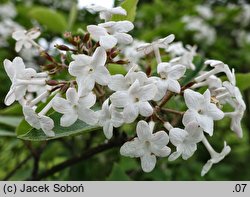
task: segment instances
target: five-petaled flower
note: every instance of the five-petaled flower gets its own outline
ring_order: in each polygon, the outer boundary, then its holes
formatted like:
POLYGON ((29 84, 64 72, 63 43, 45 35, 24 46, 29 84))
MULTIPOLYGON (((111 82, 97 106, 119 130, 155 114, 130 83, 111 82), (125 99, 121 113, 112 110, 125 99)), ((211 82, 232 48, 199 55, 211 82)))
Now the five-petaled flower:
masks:
POLYGON ((104 134, 107 139, 111 139, 113 135, 113 127, 120 127, 123 123, 123 117, 122 113, 117 110, 112 104, 110 106, 109 103, 109 99, 108 99, 103 103, 102 108, 99 112, 98 124, 103 127, 103 130, 104 134))
POLYGON ((176 152, 174 152, 169 156, 169 160, 171 161, 175 160, 181 155, 184 160, 186 160, 192 156, 197 149, 197 143, 201 142, 203 138, 203 129, 195 122, 191 122, 186 125, 185 129, 176 128, 172 128, 170 131, 169 135, 170 141, 175 147, 176 145, 176 152))
POLYGON ((23 47, 27 48, 28 49, 32 47, 33 44, 34 46, 34 39, 38 38, 39 37, 41 33, 39 29, 35 28, 28 31, 24 30, 20 30, 16 31, 12 34, 12 36, 16 41, 16 43, 15 48, 16 52, 20 52, 23 47))
POLYGON ((212 137, 213 133, 214 120, 219 120, 223 118, 224 114, 215 104, 211 103, 211 98, 210 91, 208 90, 207 89, 203 95, 190 89, 186 89, 184 92, 184 96, 185 102, 188 108, 189 108, 185 113, 183 117, 183 124, 186 125, 191 122, 194 121, 198 123, 200 127, 204 129, 204 131, 210 135, 212 137))
POLYGON ((93 55, 94 56, 89 56, 82 54, 76 55, 72 55, 72 58, 75 60, 70 63, 69 68, 69 72, 72 76, 76 76, 78 83, 84 86, 85 89, 91 90, 94 88, 95 82, 101 85, 108 85, 110 77, 110 76, 109 72, 105 66, 106 60, 107 60, 107 56, 106 52, 103 47, 98 47, 95 51, 93 55))
POLYGON ((169 138, 166 132, 164 131, 159 131, 155 133, 153 133, 154 123, 152 122, 148 123, 144 121, 139 121, 136 128, 136 132, 138 137, 136 137, 131 141, 127 142, 121 147, 120 151, 121 155, 122 155, 134 158, 135 157, 140 157, 142 170, 146 172, 149 172, 153 170, 156 164, 156 156, 161 157, 165 157, 169 155, 171 151, 169 147, 165 146, 169 143, 169 138))
POLYGON ((154 99, 154 100, 158 100, 162 99, 164 95, 165 95, 167 90, 177 93, 180 93, 181 88, 179 83, 177 80, 181 78, 184 74, 186 70, 186 67, 182 65, 173 65, 170 63, 160 63, 157 68, 157 73, 159 74, 160 78, 158 77, 151 77, 156 83, 156 85, 158 89, 157 93, 154 99))
POLYGON ((114 93, 110 96, 111 101, 114 106, 120 108, 124 108, 123 113, 124 120, 126 123, 130 123, 134 121, 138 116, 139 114, 145 117, 152 115, 153 111, 152 107, 148 101, 153 99, 157 90, 156 86, 152 83, 147 85, 141 86, 138 80, 136 80, 130 87, 128 90, 122 91, 118 91, 114 93))
POLYGON ((63 115, 60 120, 60 125, 64 127, 67 127, 73 124, 79 119, 86 123, 90 125, 94 125, 97 123, 98 119, 96 112, 90 109, 95 103, 96 101, 96 96, 92 92, 88 92, 84 95, 80 95, 78 90, 78 94, 75 88, 69 88, 66 93, 66 99, 59 97, 55 98, 52 103, 52 106, 54 109, 56 111, 63 114, 63 115))
POLYGON ((91 25, 87 26, 87 29, 89 33, 90 33, 94 40, 99 41, 100 45, 106 49, 110 49, 116 46, 117 43, 122 44, 129 44, 133 42, 133 37, 126 33, 130 31, 134 28, 134 24, 129 21, 117 21, 119 22, 109 21, 111 22, 102 23, 97 26, 98 25, 91 25))

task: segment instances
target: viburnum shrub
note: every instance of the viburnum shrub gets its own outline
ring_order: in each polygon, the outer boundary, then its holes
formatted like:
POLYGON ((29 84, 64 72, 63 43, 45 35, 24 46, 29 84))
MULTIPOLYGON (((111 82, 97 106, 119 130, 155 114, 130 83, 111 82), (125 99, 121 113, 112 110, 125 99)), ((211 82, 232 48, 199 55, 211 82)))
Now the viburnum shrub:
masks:
MULTIPOLYGON (((228 65, 218 60, 207 60, 199 65, 192 63, 196 53, 196 47, 187 46, 183 47, 181 42, 174 43, 175 36, 172 34, 148 44, 137 40, 133 41, 133 37, 129 33, 134 27, 133 23, 127 20, 117 21, 112 21, 112 15, 126 15, 126 11, 121 7, 107 9, 100 6, 89 6, 88 10, 100 13, 100 18, 105 21, 97 25, 88 25, 85 34, 74 35, 69 32, 64 33, 64 39, 68 42, 63 45, 55 45, 61 55, 52 55, 35 41, 41 34, 39 28, 15 31, 12 36, 16 41, 15 51, 19 52, 24 48, 32 48, 39 51, 46 61, 41 67, 42 72, 38 72, 32 68, 27 68, 21 57, 15 57, 12 61, 7 59, 4 62, 4 67, 12 83, 9 91, 5 99, 5 104, 9 106, 17 101, 21 104, 25 120, 36 132, 43 131, 44 141, 64 136, 54 127, 67 128, 80 122, 87 127, 97 130, 101 128, 107 140, 105 144, 110 140, 119 140, 120 150, 121 155, 134 158, 140 158, 142 170, 148 173, 154 169, 157 157, 168 157, 169 162, 181 157, 185 160, 191 157, 197 149, 197 144, 202 142, 211 157, 204 166, 201 172, 202 176, 206 174, 214 164, 219 162, 230 153, 230 146, 225 142, 222 152, 216 152, 207 139, 212 137, 214 132, 214 121, 219 121, 226 117, 231 118, 231 130, 235 132, 238 137, 242 138, 241 120, 246 107, 236 83, 234 69, 230 69, 228 65), (127 123, 136 123, 136 129, 132 138, 128 138, 120 128, 127 123), (167 107, 172 100, 176 100, 179 106, 186 105, 186 111, 167 107), (55 122, 53 118, 55 113, 61 114, 59 122, 55 122), (114 67, 115 73, 110 73, 110 64, 114 67)), ((26 133, 19 137, 25 139, 26 133)))

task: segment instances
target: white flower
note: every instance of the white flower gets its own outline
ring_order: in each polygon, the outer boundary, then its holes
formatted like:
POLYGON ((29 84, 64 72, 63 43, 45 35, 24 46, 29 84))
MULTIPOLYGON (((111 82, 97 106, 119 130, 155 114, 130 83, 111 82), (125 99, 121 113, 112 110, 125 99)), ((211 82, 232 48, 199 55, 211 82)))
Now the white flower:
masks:
POLYGON ((223 88, 220 88, 219 94, 215 97, 222 103, 229 103, 234 109, 234 111, 232 112, 226 112, 225 115, 226 116, 231 118, 231 122, 230 126, 231 130, 232 130, 236 133, 238 137, 242 138, 243 136, 243 132, 241 126, 241 121, 244 115, 244 111, 246 110, 246 105, 243 99, 240 91, 238 87, 227 81, 224 81, 223 84, 223 88))
POLYGON ((131 141, 127 142, 121 147, 120 151, 121 155, 122 155, 134 158, 135 157, 140 157, 142 170, 146 172, 149 172, 153 170, 156 164, 156 156, 161 157, 165 157, 169 155, 171 151, 169 147, 165 146, 169 143, 169 138, 166 132, 164 131, 159 131, 153 134, 153 129, 152 122, 148 124, 144 121, 139 121, 137 125, 136 131, 138 137, 135 138, 131 141))
POLYGON ((204 64, 208 65, 208 64, 212 67, 214 67, 214 69, 210 70, 210 71, 203 74, 198 77, 195 78, 196 83, 197 82, 200 82, 208 78, 209 76, 217 74, 221 72, 224 72, 227 76, 228 80, 233 84, 236 84, 234 75, 228 66, 229 65, 227 65, 220 61, 216 60, 208 60, 204 62, 206 63, 204 64))
POLYGON ((172 57, 180 56, 182 55, 187 51, 184 47, 182 42, 175 42, 169 45, 169 46, 166 50, 166 52, 169 52, 172 57))
POLYGON ((211 169, 212 165, 218 163, 222 160, 229 154, 231 150, 230 146, 227 145, 225 141, 224 143, 224 147, 222 151, 220 152, 222 153, 217 153, 211 146, 205 137, 204 139, 203 137, 203 142, 209 152, 211 156, 211 159, 207 161, 207 162, 203 167, 202 171, 201 172, 201 176, 203 176, 211 169))
POLYGON ((148 54, 155 50, 155 48, 159 49, 160 48, 164 48, 164 49, 168 48, 169 45, 175 38, 176 37, 172 34, 164 38, 160 39, 157 40, 151 43, 147 43, 143 44, 137 48, 138 51, 142 51, 145 53, 143 54, 148 54))
POLYGON ((201 82, 199 82, 193 85, 192 88, 197 88, 205 86, 208 86, 209 89, 212 94, 216 91, 215 90, 222 87, 222 83, 221 79, 214 75, 212 75, 210 76, 203 81, 201 82))
POLYGON ((122 52, 123 52, 126 58, 128 58, 131 62, 138 63, 138 62, 140 59, 140 58, 144 57, 144 53, 141 51, 137 51, 137 47, 138 47, 143 44, 144 44, 144 42, 136 40, 134 40, 132 44, 128 46, 125 47, 122 52))
POLYGON ((17 57, 11 62, 10 60, 6 59, 4 61, 4 67, 7 74, 12 82, 12 85, 8 93, 5 98, 5 101, 4 101, 6 105, 11 105, 15 100, 19 100, 24 97, 25 94, 30 85, 44 85, 45 87, 45 78, 34 78, 40 73, 36 73, 35 69, 29 68, 25 68, 24 62, 23 62, 22 58, 18 57, 17 57))
POLYGON ((108 8, 98 5, 92 4, 91 4, 85 7, 88 11, 92 13, 99 12, 100 18, 100 19, 104 19, 106 21, 110 20, 112 16, 112 15, 116 14, 117 15, 127 15, 126 9, 125 11, 122 7, 108 8))
POLYGON ((133 37, 126 33, 130 31, 134 28, 134 24, 129 21, 117 21, 119 22, 109 21, 111 22, 102 23, 97 26, 95 25, 90 25, 86 27, 88 31, 91 35, 94 40, 99 41, 100 45, 106 49, 110 49, 116 46, 117 43, 122 44, 129 44, 133 42, 133 37))
POLYGON ((210 6, 206 5, 197 5, 196 8, 196 10, 199 14, 201 16, 205 19, 211 19, 213 17, 213 13, 210 6))
POLYGON ((223 118, 224 117, 224 113, 218 108, 217 108, 215 104, 211 103, 210 104, 211 100, 210 92, 208 89, 203 95, 199 93, 189 89, 184 90, 184 96, 185 102, 188 108, 189 108, 185 113, 182 120, 184 125, 186 125, 192 121, 196 121, 199 125, 206 132, 211 136, 213 135, 213 130, 214 120, 219 120, 223 118))
POLYGON ((193 59, 196 54, 196 51, 197 47, 195 46, 192 47, 188 45, 189 46, 186 46, 187 49, 186 50, 182 55, 171 60, 170 63, 175 64, 180 64, 186 66, 186 68, 190 69, 195 70, 195 65, 193 63, 193 59))
POLYGON ((26 121, 33 127, 37 129, 42 129, 46 136, 51 137, 55 136, 55 134, 53 130, 52 130, 54 127, 54 123, 52 119, 51 118, 44 115, 41 115, 37 114, 33 108, 28 106, 23 106, 23 113, 26 121))
POLYGON ((11 3, 8 3, 4 4, 0 4, 0 16, 5 20, 7 18, 14 18, 16 15, 16 11, 15 6, 11 3))
POLYGON ((109 105, 109 99, 108 99, 103 103, 102 108, 102 109, 103 110, 99 111, 99 119, 98 124, 103 127, 103 131, 107 139, 111 139, 113 135, 113 127, 120 127, 123 123, 123 116, 121 112, 117 111, 113 105, 109 105))
POLYGON ((175 160, 181 155, 184 160, 186 160, 192 156, 197 149, 197 143, 201 142, 203 137, 204 137, 203 133, 203 129, 195 122, 191 122, 187 124, 184 130, 183 129, 175 128, 171 129, 169 135, 170 141, 175 147, 176 145, 176 152, 172 153, 169 157, 170 162, 171 161, 175 160))
POLYGON ((111 90, 117 91, 128 90, 131 85, 137 80, 139 81, 140 85, 145 85, 149 83, 150 83, 150 81, 145 73, 141 71, 137 71, 136 73, 136 70, 138 66, 136 65, 134 65, 128 72, 125 76, 124 76, 120 74, 112 75, 109 83, 108 86, 111 90))
POLYGON ((109 72, 105 66, 106 61, 107 57, 106 51, 102 47, 98 47, 95 51, 92 57, 82 54, 76 55, 72 55, 73 60, 69 65, 69 72, 72 76, 76 76, 77 78, 78 83, 81 83, 86 89, 91 90, 94 88, 95 82, 101 85, 107 85, 109 81, 110 77, 110 76, 109 72))
POLYGON ((139 114, 145 117, 147 117, 153 114, 153 109, 149 102, 148 101, 153 99, 157 90, 155 85, 154 84, 150 84, 142 86, 140 84, 138 80, 136 80, 130 87, 128 90, 124 91, 118 91, 114 93, 109 97, 111 101, 114 106, 120 108, 124 108, 123 113, 124 120, 126 123, 130 123, 134 121, 138 116, 139 114))
POLYGON ((177 80, 181 78, 184 74, 186 70, 186 67, 182 65, 173 65, 170 63, 159 63, 157 67, 157 73, 159 74, 160 78, 156 77, 151 77, 156 83, 156 85, 158 89, 157 93, 154 99, 155 101, 162 99, 164 95, 165 95, 167 90, 177 93, 180 93, 181 88, 179 83, 177 80))
POLYGON ((86 94, 87 95, 79 95, 74 88, 69 88, 66 93, 66 99, 59 97, 55 98, 52 103, 52 106, 54 109, 56 111, 63 114, 63 115, 60 120, 60 125, 64 127, 67 127, 73 124, 79 119, 86 123, 90 125, 94 125, 98 122, 97 115, 93 110, 89 109, 95 104, 96 100, 96 96, 91 92, 86 94))
POLYGON ((204 21, 205 20, 199 17, 195 17, 185 16, 182 20, 186 25, 185 27, 187 30, 196 31, 194 35, 194 39, 198 41, 202 41, 205 44, 210 45, 214 43, 216 38, 216 32, 214 28, 204 21))
POLYGON ((23 47, 30 49, 34 43, 34 41, 33 40, 39 37, 41 33, 39 29, 35 28, 32 29, 28 31, 24 30, 15 31, 12 35, 13 38, 17 41, 16 44, 15 48, 16 52, 20 52, 23 47))

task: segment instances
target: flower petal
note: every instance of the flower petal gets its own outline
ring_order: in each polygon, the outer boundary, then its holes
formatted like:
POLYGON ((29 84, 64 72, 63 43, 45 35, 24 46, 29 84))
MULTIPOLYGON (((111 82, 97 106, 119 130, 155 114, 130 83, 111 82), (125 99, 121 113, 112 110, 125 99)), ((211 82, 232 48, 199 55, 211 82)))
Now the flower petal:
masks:
POLYGON ((99 40, 101 36, 105 36, 108 35, 106 29, 102 27, 94 25, 88 25, 87 27, 87 31, 89 32, 94 40, 99 41, 99 40))
POLYGON ((174 146, 178 146, 182 144, 188 134, 187 131, 186 131, 182 129, 176 128, 172 128, 174 129, 171 129, 169 133, 169 137, 171 142, 174 146))
POLYGON ((123 75, 119 74, 115 74, 117 75, 112 75, 110 78, 110 83, 109 81, 108 87, 112 90, 117 91, 124 90, 128 89, 128 87, 126 83, 126 81, 123 75))
POLYGON ((81 108, 79 109, 78 110, 78 118, 86 123, 90 125, 93 125, 97 124, 98 120, 98 114, 92 110, 87 108, 81 108))
POLYGON ((145 116, 143 117, 148 117, 152 115, 153 113, 153 109, 151 105, 150 106, 149 102, 138 102, 139 106, 139 111, 140 115, 145 116))
POLYGON ((186 89, 184 92, 184 96, 185 102, 188 108, 191 109, 195 109, 199 110, 202 105, 203 101, 204 103, 204 98, 201 94, 190 89, 186 89))
POLYGON ((124 156, 132 157, 132 158, 136 157, 140 157, 145 154, 143 153, 146 151, 144 151, 142 143, 137 139, 139 138, 135 138, 131 141, 127 141, 129 142, 124 143, 120 149, 120 154, 124 156))
POLYGON ((176 80, 172 79, 168 79, 167 81, 168 85, 168 90, 169 90, 176 93, 180 93, 181 88, 179 82, 176 80))
POLYGON ((160 149, 164 147, 168 144, 169 140, 169 137, 165 131, 158 131, 158 132, 153 134, 152 139, 149 141, 152 143, 158 148, 160 149))
POLYGON ((66 97, 67 99, 71 104, 72 105, 76 105, 78 102, 79 98, 75 88, 69 88, 66 93, 66 97))
POLYGON ((117 39, 118 43, 123 44, 129 44, 133 42, 133 37, 131 35, 124 33, 115 33, 113 36, 117 39))
POLYGON ((57 97, 53 99, 52 104, 53 109, 58 112, 63 114, 72 113, 73 109, 70 103, 70 102, 65 99, 58 97, 57 97))
POLYGON ((107 122, 106 122, 103 128, 103 130, 104 134, 107 139, 111 139, 113 135, 113 126, 109 121, 107 122))
POLYGON ((100 46, 104 47, 106 50, 109 49, 113 48, 117 43, 117 39, 113 36, 111 35, 107 35, 105 36, 101 36, 100 39, 100 46))
POLYGON ((96 102, 96 95, 92 92, 91 91, 88 95, 80 97, 79 99, 79 103, 78 107, 83 108, 89 108, 93 106, 96 102))
POLYGON ((182 156, 183 159, 186 160, 192 156, 197 149, 197 145, 195 144, 185 144, 185 148, 183 149, 182 156))
POLYGON ((160 157, 166 157, 171 153, 171 149, 169 147, 165 146, 163 148, 159 148, 154 146, 151 147, 151 152, 157 156, 160 157))
POLYGON ((209 134, 211 137, 213 134, 213 129, 214 123, 212 118, 205 115, 199 115, 198 117, 197 115, 197 120, 199 125, 203 128, 205 132, 209 134))
POLYGON ((112 103, 115 107, 124 107, 128 105, 129 103, 130 105, 130 99, 129 95, 127 91, 120 91, 113 93, 110 97, 110 99, 112 103))
POLYGON ((100 47, 96 48, 96 49, 92 57, 92 61, 91 65, 95 68, 96 68, 100 66, 104 66, 106 62, 107 58, 107 55, 105 49, 103 47, 100 47))
POLYGON ((98 84, 103 85, 108 85, 110 80, 110 74, 107 68, 103 66, 100 66, 96 68, 94 75, 95 80, 98 84))
POLYGON ((156 164, 156 156, 154 155, 146 154, 142 156, 141 159, 141 166, 143 171, 146 172, 151 172, 154 168, 156 164))
POLYGON ((78 117, 77 113, 67 113, 63 115, 60 120, 60 125, 63 127, 68 127, 75 123, 77 121, 78 117))
POLYGON ((142 120, 138 122, 137 125, 136 129, 137 135, 140 141, 144 141, 151 140, 152 132, 150 129, 150 128, 147 122, 146 122, 142 120))
POLYGON ((139 114, 139 110, 137 106, 138 105, 132 104, 130 104, 126 106, 123 111, 123 117, 125 122, 127 123, 131 123, 137 118, 139 114))

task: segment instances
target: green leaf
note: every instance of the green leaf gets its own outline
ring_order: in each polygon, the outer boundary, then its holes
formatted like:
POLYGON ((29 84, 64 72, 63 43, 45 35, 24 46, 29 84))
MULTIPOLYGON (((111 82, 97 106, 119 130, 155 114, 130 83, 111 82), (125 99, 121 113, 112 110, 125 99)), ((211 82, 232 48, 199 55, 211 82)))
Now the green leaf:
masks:
POLYGON ((7 137, 16 137, 15 133, 13 132, 7 131, 0 129, 0 136, 7 137))
POLYGON ((106 180, 109 181, 131 181, 130 177, 126 174, 124 170, 123 170, 116 162, 113 166, 112 170, 110 174, 106 180))
POLYGON ((77 7, 76 3, 73 3, 70 11, 68 23, 68 29, 71 30, 74 25, 75 21, 77 17, 77 7))
POLYGON ((111 75, 120 74, 125 75, 127 72, 125 68, 121 65, 117 64, 108 64, 108 69, 111 75))
POLYGON ((1 124, 9 126, 15 128, 19 125, 22 119, 22 117, 12 116, 2 116, 1 114, 0 118, 0 122, 1 124))
POLYGON ((29 12, 29 16, 35 19, 42 25, 46 26, 48 29, 49 30, 56 33, 61 33, 67 29, 67 22, 64 16, 60 13, 59 12, 49 8, 43 7, 35 7, 29 12))
POLYGON ((121 5, 121 7, 125 9, 127 11, 127 15, 126 16, 120 15, 113 15, 111 19, 111 21, 116 21, 127 20, 133 22, 135 18, 136 14, 136 12, 137 4, 139 0, 125 0, 121 5))
POLYGON ((84 132, 89 132, 100 129, 100 127, 98 126, 92 126, 88 125, 82 121, 78 120, 72 125, 68 127, 64 127, 60 126, 60 119, 62 115, 56 112, 53 113, 49 116, 54 120, 55 126, 53 130, 55 132, 55 136, 53 137, 47 137, 41 129, 39 130, 38 130, 34 128, 30 129, 29 131, 22 135, 18 135, 17 137, 24 140, 37 141, 42 141, 60 138, 63 137, 67 137, 67 136, 80 134, 84 132))
POLYGON ((19 116, 23 115, 22 110, 22 108, 20 104, 13 104, 15 105, 11 105, 10 107, 3 108, 5 109, 0 110, 0 115, 8 115, 15 116, 19 116))
POLYGON ((28 132, 32 129, 32 126, 29 125, 25 119, 22 119, 22 120, 18 126, 16 128, 15 132, 17 136, 22 135, 28 132))
POLYGON ((240 90, 243 91, 250 88, 250 82, 249 84, 250 78, 250 73, 237 73, 236 76, 236 83, 240 90))
POLYGON ((187 70, 186 74, 185 74, 186 76, 181 82, 182 85, 185 85, 192 81, 203 68, 204 66, 204 58, 201 56, 197 56, 194 58, 195 70, 190 70, 192 69, 187 70))

